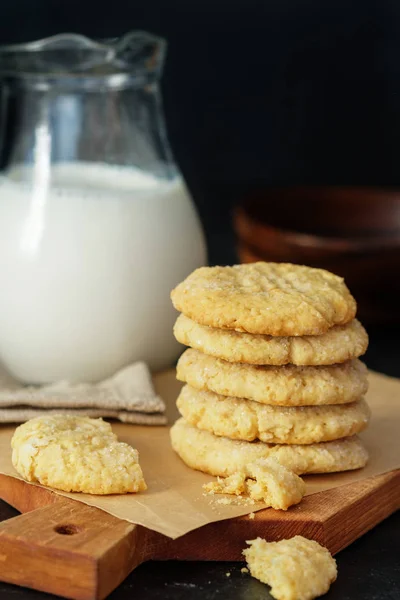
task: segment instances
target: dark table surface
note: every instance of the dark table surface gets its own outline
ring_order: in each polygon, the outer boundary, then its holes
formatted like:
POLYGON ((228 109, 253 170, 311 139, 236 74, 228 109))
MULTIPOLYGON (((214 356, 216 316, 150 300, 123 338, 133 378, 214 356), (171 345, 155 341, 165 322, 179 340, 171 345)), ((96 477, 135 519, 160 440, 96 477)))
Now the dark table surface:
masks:
MULTIPOLYGON (((108 597, 112 600, 178 600, 182 599, 205 600, 227 599, 232 600, 266 600, 270 598, 268 587, 240 571, 244 563, 178 562, 165 562, 167 563, 152 562, 142 565, 127 578, 120 587, 108 597)), ((330 600, 400 600, 400 512, 392 516, 337 555, 338 569, 338 579, 324 598, 330 600)), ((400 367, 398 349, 398 343, 400 332, 399 328, 369 328, 371 342, 365 360, 370 368, 394 376, 400 376, 400 367)), ((52 598, 47 594, 0 583, 0 597, 5 599, 22 600, 35 600, 52 598)), ((15 516, 17 512, 0 500, 0 521, 15 516)))

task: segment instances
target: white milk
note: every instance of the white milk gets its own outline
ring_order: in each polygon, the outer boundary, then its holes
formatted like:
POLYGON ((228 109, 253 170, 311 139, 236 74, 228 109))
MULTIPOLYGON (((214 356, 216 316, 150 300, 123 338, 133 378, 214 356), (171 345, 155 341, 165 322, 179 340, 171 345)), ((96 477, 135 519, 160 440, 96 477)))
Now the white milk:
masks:
POLYGON ((0 359, 13 374, 24 382, 41 383, 67 379, 71 381, 97 381, 113 374, 118 369, 136 360, 146 360, 153 370, 170 366, 179 353, 179 347, 171 335, 176 314, 169 299, 170 290, 196 267, 205 264, 205 246, 199 222, 182 180, 165 181, 131 168, 115 168, 103 164, 71 163, 51 167, 51 192, 46 193, 45 172, 34 176, 35 185, 18 183, 22 170, 0 180, 0 359))

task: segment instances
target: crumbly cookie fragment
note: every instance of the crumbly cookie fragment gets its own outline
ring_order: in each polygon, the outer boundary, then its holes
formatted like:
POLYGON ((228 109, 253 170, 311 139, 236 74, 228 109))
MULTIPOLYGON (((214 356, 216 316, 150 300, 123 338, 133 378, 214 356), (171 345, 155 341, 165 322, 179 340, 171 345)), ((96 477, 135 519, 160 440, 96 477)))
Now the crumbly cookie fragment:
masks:
POLYGON ((171 298, 176 309, 200 324, 218 328, 224 328, 256 334, 280 336, 321 335, 335 325, 342 325, 352 320, 356 313, 356 303, 345 284, 342 278, 324 270, 286 263, 274 263, 259 262, 228 267, 203 267, 194 271, 172 291, 171 298))
POLYGON ((342 405, 308 406, 299 407, 266 405, 250 400, 219 395, 212 392, 200 391, 185 384, 177 400, 177 408, 186 421, 192 425, 220 436, 246 441, 260 440, 269 443, 292 444, 308 444, 334 440, 353 435, 365 429, 370 419, 370 410, 364 398, 352 403, 342 405))
POLYGON ((324 594, 328 591, 331 584, 337 577, 337 569, 336 562, 327 549, 316 542, 300 536, 296 536, 290 539, 267 543, 262 537, 246 542, 251 546, 243 551, 249 569, 252 576, 271 586, 271 594, 278 600, 311 600, 324 594))
POLYGON ((220 493, 240 495, 245 494, 257 501, 263 501, 266 505, 276 509, 286 510, 291 506, 300 502, 304 495, 305 491, 305 482, 293 472, 286 468, 273 458, 260 459, 248 465, 241 471, 237 472, 225 479, 218 478, 217 482, 211 482, 202 486, 208 493, 220 493))
POLYGON ((257 365, 283 365, 290 364, 302 366, 313 365, 330 365, 344 362, 351 359, 360 357, 366 352, 368 345, 368 336, 364 328, 358 320, 354 319, 346 325, 336 325, 320 336, 302 336, 278 337, 237 332, 233 330, 214 328, 199 324, 182 314, 177 319, 174 328, 175 337, 181 343, 211 356, 235 363, 245 363, 257 365))
POLYGON ((297 406, 353 403, 364 395, 368 389, 367 368, 360 360, 355 359, 342 364, 330 366, 313 366, 303 367, 288 365, 279 367, 271 366, 255 366, 247 364, 235 364, 209 356, 193 349, 187 349, 180 358, 177 365, 177 378, 182 381, 199 390, 211 391, 222 395, 248 399, 265 404, 284 406, 297 406))
POLYGON ((245 470, 241 470, 243 471, 238 471, 227 477, 223 478, 218 477, 216 481, 212 481, 207 483, 203 485, 203 489, 210 495, 219 494, 230 494, 234 495, 239 496, 246 493, 246 475, 245 470))
POLYGON ((305 445, 269 444, 261 442, 252 442, 240 441, 218 436, 192 426, 181 417, 173 426, 170 431, 171 442, 174 450, 189 467, 216 476, 226 477, 244 469, 249 464, 260 458, 274 457, 278 462, 299 475, 309 473, 322 473, 337 472, 361 468, 367 463, 368 453, 360 439, 355 436, 334 441, 305 445))
POLYGON ((147 488, 139 462, 138 452, 128 444, 119 442, 110 425, 101 419, 96 419, 59 414, 31 419, 17 428, 12 439, 12 462, 18 473, 26 480, 69 492, 81 492, 91 494, 116 494, 143 491, 147 488))

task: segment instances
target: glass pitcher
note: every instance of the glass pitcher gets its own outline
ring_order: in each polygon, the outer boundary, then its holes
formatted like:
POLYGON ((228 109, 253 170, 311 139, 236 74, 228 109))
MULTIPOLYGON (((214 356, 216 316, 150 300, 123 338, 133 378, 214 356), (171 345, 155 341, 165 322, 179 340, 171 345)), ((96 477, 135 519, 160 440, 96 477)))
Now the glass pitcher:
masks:
POLYGON ((27 44, 0 48, 1 119, 2 145, 0 184, 0 362, 22 382, 38 384, 62 380, 92 382, 102 380, 133 361, 145 360, 153 370, 170 366, 179 353, 179 346, 171 334, 176 315, 169 298, 170 290, 196 267, 206 264, 205 245, 199 220, 181 175, 172 157, 166 134, 159 92, 159 83, 165 52, 165 41, 143 32, 133 32, 120 39, 98 43, 79 35, 65 34, 27 44))

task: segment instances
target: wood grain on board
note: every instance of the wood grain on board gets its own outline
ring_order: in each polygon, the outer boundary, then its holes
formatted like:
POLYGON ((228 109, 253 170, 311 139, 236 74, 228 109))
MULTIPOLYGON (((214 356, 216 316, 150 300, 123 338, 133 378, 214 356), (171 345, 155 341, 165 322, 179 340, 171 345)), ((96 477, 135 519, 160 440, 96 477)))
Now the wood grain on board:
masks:
POLYGON ((0 523, 0 580, 79 600, 102 600, 137 566, 147 560, 239 560, 247 539, 260 536, 272 541, 300 534, 322 543, 333 553, 338 552, 400 507, 400 470, 305 497, 301 504, 285 512, 269 509, 258 512, 252 520, 249 516, 212 523, 174 540, 144 528, 116 518, 98 509, 57 495, 50 491, 0 474, 0 497, 24 514, 0 523))

